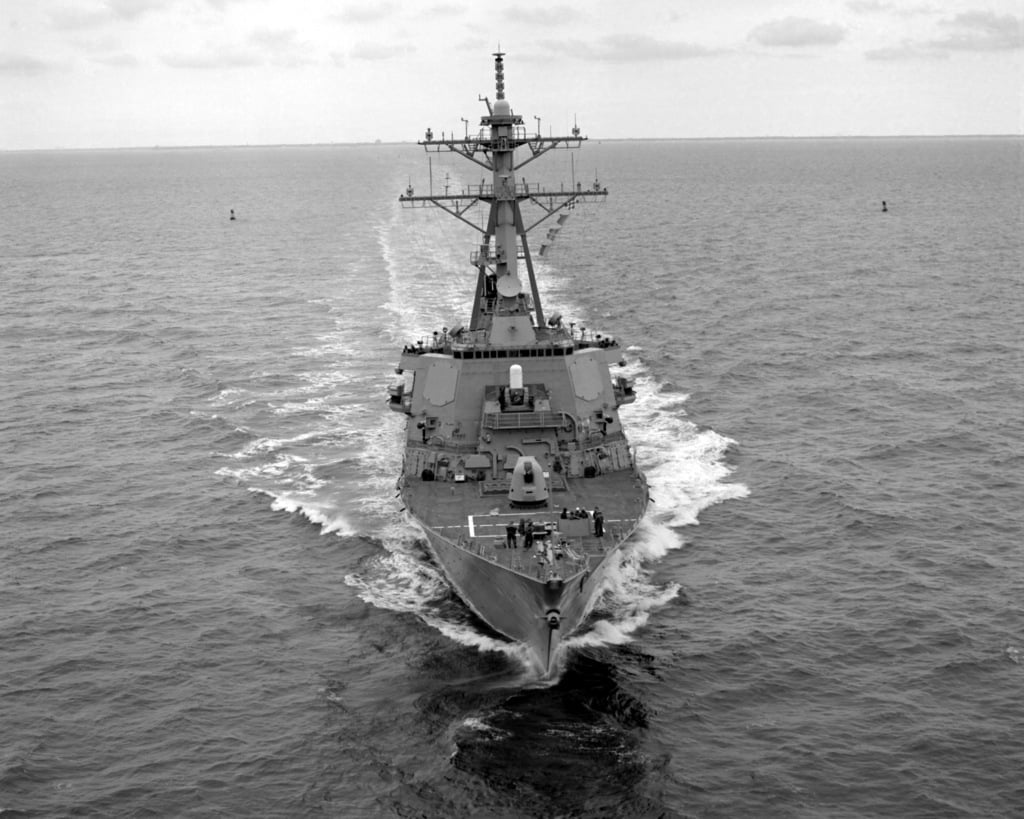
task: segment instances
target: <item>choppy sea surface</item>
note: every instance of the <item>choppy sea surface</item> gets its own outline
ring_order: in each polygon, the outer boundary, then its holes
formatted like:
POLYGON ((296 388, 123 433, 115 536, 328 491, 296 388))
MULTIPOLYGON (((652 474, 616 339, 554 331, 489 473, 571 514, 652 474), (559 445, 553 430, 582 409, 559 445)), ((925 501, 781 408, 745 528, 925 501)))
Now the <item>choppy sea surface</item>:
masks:
POLYGON ((435 569, 395 498, 402 419, 384 406, 401 346, 462 319, 471 301, 473 230, 437 212, 401 209, 398 193, 477 182, 474 166, 432 165, 414 145, 0 153, 0 816, 677 817, 1012 817, 1024 815, 1024 141, 1014 138, 589 142, 578 155, 552 153, 548 172, 528 166, 527 181, 601 178, 609 201, 577 209, 537 264, 547 311, 621 339, 640 399, 621 413, 651 481, 654 505, 553 685, 533 680, 516 652, 474 621, 435 569))

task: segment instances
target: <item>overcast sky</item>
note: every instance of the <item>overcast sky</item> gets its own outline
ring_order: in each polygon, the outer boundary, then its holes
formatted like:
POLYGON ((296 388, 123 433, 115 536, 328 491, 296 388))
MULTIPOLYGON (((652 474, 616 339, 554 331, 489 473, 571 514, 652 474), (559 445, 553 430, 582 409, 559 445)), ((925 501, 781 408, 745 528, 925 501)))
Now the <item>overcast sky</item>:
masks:
POLYGON ((590 138, 989 134, 1024 134, 1024 0, 524 0, 514 3, 441 0, 0 0, 0 149, 395 141, 419 139, 424 129, 464 132, 463 116, 476 128, 484 109, 477 95, 494 96, 493 51, 506 51, 506 96, 531 128, 564 134, 576 116, 590 138))

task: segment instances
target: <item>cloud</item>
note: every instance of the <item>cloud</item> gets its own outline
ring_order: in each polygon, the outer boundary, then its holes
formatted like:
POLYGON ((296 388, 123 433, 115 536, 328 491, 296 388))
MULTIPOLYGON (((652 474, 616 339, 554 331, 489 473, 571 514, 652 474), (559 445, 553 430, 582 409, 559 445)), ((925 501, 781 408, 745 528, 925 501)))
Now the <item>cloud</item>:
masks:
POLYGON ((455 16, 463 14, 466 10, 465 6, 457 4, 443 3, 427 7, 424 11, 424 16, 432 18, 439 16, 455 16))
POLYGON ((57 68, 57 64, 33 57, 24 55, 0 54, 0 73, 7 74, 40 74, 57 68))
POLYGON ((559 6, 528 8, 517 7, 504 11, 503 17, 513 23, 520 23, 528 25, 543 25, 548 26, 559 25, 571 21, 579 16, 576 10, 567 6, 559 6))
POLYGON ((362 5, 355 5, 344 8, 332 17, 346 23, 358 24, 374 22, 385 19, 391 15, 395 8, 393 3, 369 3, 362 5))
POLYGON ((52 27, 58 30, 75 30, 105 25, 112 19, 108 11, 102 8, 85 9, 81 8, 62 8, 50 13, 50 22, 52 27))
POLYGON ((227 50, 219 48, 211 48, 204 52, 189 54, 176 54, 164 55, 160 60, 166 65, 172 68, 202 70, 215 70, 245 68, 263 65, 265 61, 259 54, 248 50, 227 50))
POLYGON ((941 21, 940 25, 949 30, 949 34, 931 43, 933 47, 957 51, 998 51, 1018 49, 1024 47, 1024 19, 1008 15, 1000 15, 985 11, 976 11, 958 14, 951 20, 941 21))
POLYGON ((167 0, 106 0, 104 4, 115 18, 130 20, 135 19, 151 11, 159 10, 167 6, 167 0))
POLYGON ((750 32, 748 39, 765 46, 802 47, 825 45, 834 45, 842 41, 846 35, 845 27, 835 24, 828 24, 805 18, 789 17, 760 25, 750 32))
POLYGON ((56 9, 50 13, 50 23, 57 30, 73 30, 101 26, 114 22, 133 21, 151 12, 159 11, 167 5, 166 0, 104 0, 104 2, 95 3, 90 6, 67 7, 56 9))
POLYGON ((173 68, 209 70, 232 69, 268 65, 291 67, 307 65, 315 62, 309 46, 299 39, 296 29, 261 28, 254 29, 242 42, 227 45, 208 42, 202 50, 190 53, 164 54, 161 59, 164 64, 173 68))
POLYGON ((414 47, 405 45, 370 43, 359 43, 350 50, 350 56, 356 59, 371 60, 385 60, 415 51, 414 47))
POLYGON ((280 29, 258 28, 249 35, 247 45, 264 54, 274 64, 279 66, 292 67, 313 64, 315 60, 312 55, 313 51, 309 45, 298 39, 298 32, 294 29, 280 29))
POLYGON ((948 32, 945 36, 927 41, 904 40, 899 45, 875 49, 865 52, 866 59, 890 61, 948 58, 952 52, 986 52, 1005 51, 1024 48, 1024 19, 982 11, 960 13, 953 18, 939 21, 939 26, 948 32))
POLYGON ((878 0, 849 0, 846 4, 849 9, 855 13, 876 13, 886 11, 890 8, 888 3, 881 2, 878 0))
POLYGON ((255 30, 250 34, 248 39, 250 43, 273 52, 280 52, 290 50, 297 47, 297 32, 293 29, 278 29, 260 28, 255 30))
POLYGON ((885 61, 896 61, 926 59, 945 59, 949 56, 947 52, 925 45, 916 44, 910 41, 905 41, 899 45, 875 49, 865 52, 865 57, 870 60, 885 61))
POLYGON ((571 54, 577 58, 616 62, 635 62, 685 59, 712 55, 718 52, 696 44, 678 41, 659 40, 647 35, 616 34, 590 41, 544 41, 540 44, 555 52, 571 54))
POLYGON ((116 68, 125 67, 136 67, 140 65, 140 61, 133 55, 126 53, 119 53, 93 58, 94 62, 116 68))
POLYGON ((104 34, 99 36, 88 36, 90 37, 78 36, 67 41, 75 48, 90 54, 97 54, 114 52, 121 49, 121 41, 118 37, 108 34, 104 34))

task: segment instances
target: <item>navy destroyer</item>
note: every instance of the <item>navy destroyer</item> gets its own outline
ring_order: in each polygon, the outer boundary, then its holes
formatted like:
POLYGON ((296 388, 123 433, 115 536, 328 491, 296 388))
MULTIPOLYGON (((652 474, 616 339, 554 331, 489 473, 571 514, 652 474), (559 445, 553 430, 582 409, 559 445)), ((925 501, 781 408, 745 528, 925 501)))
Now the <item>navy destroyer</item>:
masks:
POLYGON ((470 260, 476 271, 471 313, 462 327, 440 327, 428 337, 407 342, 388 399, 390 408, 407 416, 404 461, 398 485, 405 509, 424 531, 432 555, 463 602, 494 631, 526 646, 541 675, 555 674, 560 645, 584 622, 618 550, 639 526, 649 500, 646 482, 625 434, 618 409, 635 399, 632 381, 612 372, 623 356, 618 341, 543 310, 527 233, 545 223, 552 238, 577 203, 604 199, 608 191, 597 182, 586 186, 573 182, 556 190, 521 179, 520 168, 551 150, 578 148, 585 139, 576 125, 563 137, 530 133, 504 95, 504 54, 495 56, 496 100, 480 99, 488 108, 477 133, 458 138, 428 130, 420 144, 429 152, 455 154, 486 169, 481 182, 454 192, 416 194, 412 184, 399 198, 404 207, 437 207, 481 233, 470 260), (465 214, 477 205, 488 210, 479 226, 465 214))

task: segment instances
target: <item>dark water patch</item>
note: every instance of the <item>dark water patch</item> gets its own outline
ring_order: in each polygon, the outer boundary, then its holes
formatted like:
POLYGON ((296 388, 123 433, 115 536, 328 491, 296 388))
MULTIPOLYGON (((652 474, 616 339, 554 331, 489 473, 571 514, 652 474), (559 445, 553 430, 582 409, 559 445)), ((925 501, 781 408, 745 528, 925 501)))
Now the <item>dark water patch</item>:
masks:
POLYGON ((244 449, 258 440, 259 436, 250 430, 235 428, 224 430, 230 423, 219 417, 215 419, 195 419, 190 423, 196 430, 197 434, 201 432, 216 435, 211 443, 220 451, 231 453, 244 449))
POLYGON ((415 673, 426 679, 431 679, 459 685, 461 681, 472 681, 473 686, 481 690, 506 687, 514 681, 521 680, 523 672, 522 665, 507 654, 497 650, 487 650, 432 640, 426 642, 407 663, 415 673))
POLYGON ((645 705, 623 685, 616 667, 583 651, 573 654, 557 684, 544 688, 529 688, 501 698, 485 709, 487 699, 475 694, 444 698, 446 703, 458 703, 448 718, 474 711, 480 715, 471 717, 454 732, 456 750, 451 763, 458 769, 481 779, 491 790, 506 795, 525 816, 645 816, 658 807, 643 791, 652 766, 641 748, 640 734, 649 721, 645 705))

